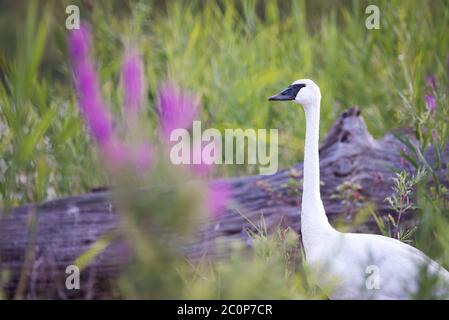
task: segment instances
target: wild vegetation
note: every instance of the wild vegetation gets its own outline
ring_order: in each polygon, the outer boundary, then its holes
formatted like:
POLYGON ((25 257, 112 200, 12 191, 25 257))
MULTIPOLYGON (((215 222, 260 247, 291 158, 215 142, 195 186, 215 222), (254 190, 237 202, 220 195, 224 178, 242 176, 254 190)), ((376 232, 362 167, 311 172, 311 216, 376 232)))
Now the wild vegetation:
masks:
MULTIPOLYGON (((412 243, 447 268, 449 264, 448 166, 439 156, 447 148, 449 109, 449 4, 445 1, 375 1, 380 10, 380 29, 368 30, 365 26, 367 1, 194 1, 102 1, 75 1, 91 34, 89 58, 98 79, 98 91, 114 132, 124 149, 105 148, 83 104, 83 90, 79 82, 78 57, 70 51, 69 31, 65 27, 65 7, 74 1, 30 1, 17 4, 12 1, 0 4, 0 198, 3 211, 18 205, 87 192, 96 187, 117 185, 116 197, 124 223, 122 232, 127 238, 135 257, 131 266, 117 282, 117 296, 132 298, 326 298, 326 290, 317 290, 314 284, 314 273, 303 265, 298 232, 289 229, 267 234, 263 220, 254 222, 259 232, 252 234, 254 252, 242 254, 239 248, 225 261, 189 261, 166 247, 166 239, 147 231, 157 226, 183 236, 194 231, 197 217, 215 212, 217 203, 226 198, 226 187, 209 187, 208 178, 256 174, 257 167, 249 165, 225 165, 212 168, 176 168, 169 164, 164 128, 173 118, 164 117, 164 109, 181 104, 184 112, 196 108, 190 118, 199 117, 207 128, 279 128, 279 167, 286 167, 302 160, 305 128, 301 108, 267 104, 267 97, 300 77, 314 79, 322 89, 321 131, 326 133, 338 113, 355 104, 361 109, 371 133, 378 137, 398 127, 411 127, 419 143, 414 145, 399 135, 406 146, 403 161, 413 168, 413 175, 398 172, 392 196, 386 199, 395 213, 386 218, 376 217, 380 232, 412 243), (144 81, 137 93, 138 119, 130 119, 130 102, 124 65, 129 52, 136 53, 137 74, 142 67, 144 81), (151 186, 155 191, 144 201, 125 191, 138 186, 151 186), (436 169, 430 168, 423 155, 429 146, 434 148, 439 162, 436 169), (408 214, 417 215, 419 222, 414 230, 402 228, 401 219, 408 214), (440 181, 434 170, 446 170, 446 181, 440 181), (119 159, 119 167, 110 164, 108 159, 119 159), (175 191, 165 196, 166 189, 175 191)), ((336 197, 346 202, 357 186, 357 181, 349 181, 334 192, 336 197)), ((433 298, 432 283, 424 280, 416 298, 433 298)), ((93 258, 91 251, 76 260, 83 267, 93 258)), ((0 283, 8 278, 7 270, 0 269, 0 283)))

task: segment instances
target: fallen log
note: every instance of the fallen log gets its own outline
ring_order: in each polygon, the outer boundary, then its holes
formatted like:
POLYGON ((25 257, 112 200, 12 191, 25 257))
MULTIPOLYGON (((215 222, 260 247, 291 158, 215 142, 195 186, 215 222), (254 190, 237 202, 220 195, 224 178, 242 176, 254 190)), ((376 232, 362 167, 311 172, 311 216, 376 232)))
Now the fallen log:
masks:
MULTIPOLYGON (((0 217, 0 267, 9 274, 5 283, 1 283, 8 297, 45 298, 107 298, 112 296, 111 284, 127 261, 124 241, 114 241, 81 273, 82 290, 67 290, 65 286, 66 268, 103 235, 118 227, 118 215, 111 204, 109 191, 101 191, 82 195, 58 199, 38 204, 30 204, 18 207, 0 217)), ((406 147, 390 132, 378 141, 371 136, 357 108, 352 108, 342 113, 323 140, 320 149, 321 191, 325 208, 331 223, 343 218, 351 220, 361 206, 368 202, 373 203, 380 216, 390 213, 388 204, 383 200, 392 193, 392 178, 395 170, 414 170, 401 156, 406 147), (350 199, 335 196, 344 183, 357 194, 350 199)), ((180 248, 185 255, 193 259, 206 255, 214 257, 223 253, 215 244, 220 243, 226 245, 243 240, 251 246, 247 231, 254 228, 248 220, 257 224, 262 215, 269 232, 280 226, 288 226, 299 232, 300 222, 299 218, 302 181, 302 163, 269 176, 248 176, 226 179, 232 186, 232 198, 235 205, 215 220, 203 222, 196 240, 180 248)), ((354 231, 377 232, 373 219, 369 219, 354 231)), ((449 185, 445 174, 448 149, 439 174, 442 183, 449 185)), ((436 163, 432 147, 424 156, 432 166, 436 163)), ((399 134, 408 135, 405 130, 399 134)))

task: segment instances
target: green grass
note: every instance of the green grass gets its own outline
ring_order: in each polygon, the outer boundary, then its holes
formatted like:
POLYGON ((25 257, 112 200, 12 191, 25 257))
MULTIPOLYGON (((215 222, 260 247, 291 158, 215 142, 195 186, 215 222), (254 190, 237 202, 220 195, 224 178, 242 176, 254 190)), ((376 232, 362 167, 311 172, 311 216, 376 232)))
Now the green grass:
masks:
MULTIPOLYGON (((91 21, 95 33, 96 53, 105 95, 114 111, 120 112, 120 93, 117 89, 121 55, 125 45, 136 42, 144 54, 149 88, 149 99, 145 106, 149 125, 156 126, 154 107, 155 92, 163 79, 170 78, 202 96, 202 119, 208 127, 227 128, 278 128, 280 132, 280 166, 285 167, 301 159, 303 151, 304 123, 302 111, 297 108, 269 104, 266 98, 297 78, 312 78, 320 85, 323 97, 321 132, 326 133, 340 111, 355 104, 361 108, 370 131, 377 137, 394 128, 409 123, 411 110, 406 107, 406 102, 419 111, 424 109, 423 94, 426 76, 431 73, 447 84, 447 56, 449 52, 449 36, 446 31, 449 20, 449 9, 444 1, 412 1, 407 5, 392 1, 379 2, 381 22, 381 30, 366 30, 364 4, 357 1, 313 6, 301 1, 282 2, 282 6, 272 1, 231 1, 185 4, 175 1, 163 8, 155 3, 136 3, 119 15, 115 14, 117 5, 94 6, 93 11, 81 10, 83 17, 91 21)), ((71 85, 68 56, 66 52, 63 5, 53 5, 39 15, 18 26, 17 47, 13 55, 2 54, 1 67, 5 85, 1 89, 2 155, 4 173, 0 184, 2 198, 14 204, 46 198, 50 194, 61 195, 81 192, 104 183, 104 177, 94 167, 92 150, 80 119, 71 85), (39 186, 39 191, 25 190, 30 182, 39 186), (23 176, 28 183, 22 183, 19 174, 23 176)), ((223 166, 220 176, 256 173, 257 168, 249 166, 223 166)), ((21 8, 17 15, 24 16, 21 8)))
MULTIPOLYGON (((302 160, 305 125, 302 111, 298 108, 267 102, 267 97, 299 78, 312 78, 322 89, 321 134, 325 134, 341 111, 351 106, 359 106, 371 133, 377 138, 396 127, 413 126, 424 149, 429 143, 432 129, 439 133, 441 146, 445 146, 447 139, 448 98, 449 8, 447 1, 375 1, 380 9, 381 30, 366 30, 365 25, 365 1, 248 1, 207 1, 189 2, 173 1, 166 4, 159 1, 106 1, 89 9, 80 2, 82 18, 92 24, 95 40, 95 54, 102 82, 102 92, 114 113, 119 116, 121 112, 119 82, 120 65, 124 47, 136 43, 144 55, 148 85, 148 98, 145 105, 145 120, 150 131, 156 131, 157 119, 154 108, 157 89, 164 79, 174 79, 183 87, 201 96, 203 109, 201 117, 207 127, 223 128, 279 128, 280 167, 286 167, 302 160), (429 92, 424 80, 429 73, 436 75, 438 82, 437 114, 434 119, 425 118, 424 95, 429 92)), ((108 184, 108 178, 97 161, 95 147, 88 136, 79 113, 71 81, 70 66, 66 46, 64 5, 73 1, 57 2, 48 1, 38 7, 29 2, 29 6, 1 4, 0 24, 5 31, 0 37, 0 198, 2 207, 9 207, 59 196, 83 193, 92 188, 108 184)), ((417 237, 421 245, 436 227, 441 233, 438 237, 443 261, 448 265, 447 205, 439 196, 447 190, 437 191, 437 195, 430 199, 420 195, 421 210, 432 208, 432 223, 423 227, 417 237)), ((221 166, 216 176, 234 176, 258 173, 254 166, 221 166)), ((221 288, 228 293, 217 296, 232 297, 232 289, 221 288)), ((242 268, 238 263, 224 268, 238 270, 242 268)))

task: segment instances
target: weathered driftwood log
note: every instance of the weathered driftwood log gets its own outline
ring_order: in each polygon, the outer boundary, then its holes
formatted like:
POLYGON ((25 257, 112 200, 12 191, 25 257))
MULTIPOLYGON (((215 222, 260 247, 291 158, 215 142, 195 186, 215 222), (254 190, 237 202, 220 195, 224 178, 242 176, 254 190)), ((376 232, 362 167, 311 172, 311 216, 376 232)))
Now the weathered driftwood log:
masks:
MULTIPOLYGON (((65 285, 65 270, 80 254, 84 252, 102 235, 117 228, 118 217, 109 199, 109 193, 104 191, 49 201, 41 204, 30 204, 13 209, 10 213, 2 216, 0 222, 0 267, 8 271, 7 282, 2 284, 9 296, 66 298, 110 297, 109 281, 114 279, 127 259, 123 249, 124 243, 117 241, 107 247, 82 273, 81 290, 66 290, 65 285)), ((401 153, 406 147, 392 134, 387 134, 380 140, 374 139, 367 130, 366 126, 357 109, 353 108, 342 113, 322 142, 320 150, 320 161, 322 185, 321 190, 325 208, 331 222, 355 214, 358 205, 368 202, 375 204, 376 209, 381 215, 389 212, 388 204, 383 200, 391 194, 394 170, 412 170, 411 166, 402 159, 401 153), (336 189, 346 181, 348 189, 353 188, 353 193, 344 201, 336 189)), ((217 243, 228 244, 236 240, 245 240, 250 245, 247 230, 253 228, 247 219, 257 223, 263 215, 268 231, 280 225, 289 226, 299 231, 300 222, 299 218, 301 190, 302 163, 271 176, 250 176, 227 179, 233 185, 233 203, 240 209, 231 208, 216 221, 205 221, 201 228, 196 241, 180 248, 184 254, 193 258, 205 255, 218 255, 217 243)), ((357 230, 377 231, 371 218, 357 230)), ((430 164, 434 163, 434 155, 430 149, 425 156, 430 164)), ((440 178, 446 184, 444 173, 446 160, 440 178)))

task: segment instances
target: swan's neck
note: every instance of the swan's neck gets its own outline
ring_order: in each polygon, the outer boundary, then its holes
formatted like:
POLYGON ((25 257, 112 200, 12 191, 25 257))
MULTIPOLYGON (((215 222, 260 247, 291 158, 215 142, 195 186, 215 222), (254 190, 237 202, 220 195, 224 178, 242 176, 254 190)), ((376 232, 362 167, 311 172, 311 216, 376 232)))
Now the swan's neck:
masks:
POLYGON ((333 230, 328 221, 320 195, 320 178, 319 155, 319 131, 320 109, 320 102, 319 99, 316 103, 308 105, 304 105, 306 120, 306 130, 304 155, 302 207, 301 218, 301 229, 304 241, 309 242, 315 239, 319 239, 324 232, 333 230))

